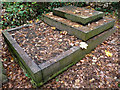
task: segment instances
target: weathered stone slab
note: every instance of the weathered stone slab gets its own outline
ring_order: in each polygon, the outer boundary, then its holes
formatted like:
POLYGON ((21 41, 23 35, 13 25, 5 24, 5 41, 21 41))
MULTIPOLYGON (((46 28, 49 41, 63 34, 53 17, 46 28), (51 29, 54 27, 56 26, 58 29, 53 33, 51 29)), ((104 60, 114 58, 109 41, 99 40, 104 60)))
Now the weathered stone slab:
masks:
POLYGON ((6 74, 6 72, 2 64, 1 59, 0 61, 0 89, 2 86, 2 84, 6 83, 8 80, 6 74))
POLYGON ((85 41, 91 38, 96 35, 97 35, 102 32, 109 29, 110 28, 114 26, 114 22, 116 21, 111 18, 105 18, 101 20, 97 21, 98 22, 96 23, 95 22, 91 23, 91 26, 87 25, 88 26, 84 26, 82 25, 71 21, 57 16, 55 16, 50 13, 47 14, 42 16, 42 20, 46 23, 50 25, 55 27, 60 30, 64 30, 68 32, 70 34, 76 36, 76 37, 81 39, 85 41), (98 25, 97 24, 98 23, 102 23, 99 25, 98 25), (92 26, 92 25, 96 25, 96 26, 92 26))
POLYGON ((24 51, 12 37, 8 32, 9 31, 3 31, 2 33, 4 37, 5 41, 7 44, 10 51, 14 56, 16 59, 17 57, 18 62, 21 66, 22 67, 24 68, 31 78, 35 80, 37 82, 42 80, 42 77, 40 69, 36 64, 37 63, 32 62, 34 61, 32 60, 31 59, 24 51), (13 42, 14 40, 14 44, 13 42))
POLYGON ((17 43, 12 43, 12 39, 11 41, 12 38, 14 40, 9 33, 6 33, 8 34, 4 33, 9 31, 3 31, 2 33, 9 48, 9 49, 13 55, 14 55, 16 59, 17 57, 16 61, 17 59, 19 63, 26 71, 35 82, 37 86, 43 85, 46 82, 62 72, 77 62, 81 59, 88 53, 90 53, 90 51, 94 49, 97 45, 101 43, 109 36, 114 32, 115 32, 115 28, 111 28, 113 29, 110 29, 87 41, 88 47, 88 49, 84 50, 83 51, 80 47, 76 46, 73 47, 63 53, 62 53, 59 55, 44 63, 38 65, 33 62, 32 62, 31 58, 27 55, 17 43), (11 39, 8 39, 9 36, 11 39))
POLYGON ((92 10, 78 7, 72 6, 64 6, 66 7, 61 7, 53 9, 53 14, 56 15, 57 15, 64 18, 68 19, 72 21, 84 24, 84 25, 91 22, 99 19, 103 17, 103 12, 92 10), (85 14, 87 15, 84 15, 85 14))

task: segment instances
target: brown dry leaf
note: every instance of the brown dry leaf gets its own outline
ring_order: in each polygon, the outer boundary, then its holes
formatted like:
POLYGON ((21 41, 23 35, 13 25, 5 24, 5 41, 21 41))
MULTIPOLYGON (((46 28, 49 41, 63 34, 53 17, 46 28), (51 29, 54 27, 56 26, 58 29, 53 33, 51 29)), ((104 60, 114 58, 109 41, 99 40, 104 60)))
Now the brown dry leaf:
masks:
POLYGON ((101 66, 101 64, 99 63, 96 65, 101 66))
POLYGON ((93 54, 95 51, 92 51, 93 54))
POLYGON ((50 15, 48 13, 45 15, 50 15))
POLYGON ((30 22, 29 20, 29 23, 33 23, 32 19, 30 22))
POLYGON ((89 57, 91 57, 95 55, 89 54, 85 55, 89 57))
POLYGON ((64 81, 61 81, 61 83, 64 83, 64 81))
POLYGON ((51 29, 55 30, 57 28, 55 27, 51 27, 51 29))
POLYGON ((38 18, 36 21, 36 24, 39 20, 38 18))
POLYGON ((92 10, 95 10, 93 7, 92 10))
POLYGON ((116 26, 116 28, 120 28, 119 26, 116 26))
POLYGON ((110 51, 105 50, 105 52, 108 57, 112 57, 112 53, 108 52, 110 51))
POLYGON ((72 12, 75 14, 76 14, 76 12, 72 12))
POLYGON ((13 56, 12 58, 11 56, 11 62, 15 61, 14 60, 13 56))
POLYGON ((20 77, 19 79, 21 82, 22 78, 22 77, 20 77))
POLYGON ((2 30, 3 29, 0 29, 0 33, 2 30))
POLYGON ((92 7, 90 6, 85 7, 88 9, 89 9, 92 7))
POLYGON ((92 78, 92 79, 88 81, 92 82, 96 79, 92 78))
POLYGON ((75 85, 79 85, 80 84, 80 80, 78 79, 75 80, 75 85))
POLYGON ((71 27, 79 27, 79 25, 74 25, 71 27))
POLYGON ((67 31, 61 31, 60 33, 64 35, 67 35, 67 31))

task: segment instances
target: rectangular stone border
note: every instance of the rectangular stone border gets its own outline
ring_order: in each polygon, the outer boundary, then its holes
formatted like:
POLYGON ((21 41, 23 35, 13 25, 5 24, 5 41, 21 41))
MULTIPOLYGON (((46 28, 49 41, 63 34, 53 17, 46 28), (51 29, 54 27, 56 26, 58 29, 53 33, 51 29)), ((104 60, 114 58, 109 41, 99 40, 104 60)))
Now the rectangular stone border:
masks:
MULTIPOLYGON (((71 48, 65 52, 44 63, 38 65, 31 60, 31 59, 23 50, 12 37, 8 32, 8 31, 17 30, 19 28, 20 30, 20 27, 17 28, 15 30, 15 28, 10 30, 6 30, 2 32, 2 34, 8 46, 10 51, 17 59, 21 67, 22 66, 24 68, 31 78, 35 81, 36 85, 36 86, 40 86, 44 84, 46 82, 59 74, 77 62, 93 49, 99 44, 101 43, 109 36, 114 32, 116 28, 113 28, 101 34, 96 37, 93 38, 88 41, 87 40, 88 48, 89 49, 83 50, 79 47, 77 46, 75 46, 71 48)), ((25 27, 27 26, 22 26, 25 27)))
POLYGON ((5 39, 5 41, 7 44, 9 48, 9 49, 14 56, 16 58, 17 58, 18 61, 20 65, 23 65, 21 66, 25 69, 32 79, 33 79, 37 82, 41 81, 42 80, 42 76, 40 67, 35 63, 33 61, 27 54, 27 53, 24 52, 24 51, 19 45, 12 37, 8 32, 9 31, 3 31, 2 33, 5 39))
POLYGON ((2 64, 1 59, 0 60, 0 89, 4 83, 5 84, 8 80, 7 75, 6 77, 6 72, 2 64))
POLYGON ((65 23, 61 22, 58 21, 50 18, 46 15, 42 15, 41 19, 46 23, 50 25, 55 27, 60 30, 64 30, 68 32, 70 34, 76 36, 76 37, 85 41, 86 41, 95 36, 96 35, 98 35, 100 33, 113 27, 114 25, 115 20, 114 20, 111 18, 113 20, 103 25, 101 25, 95 28, 94 30, 86 31, 79 29, 80 28, 70 26, 65 23))
POLYGON ((69 67, 73 65, 79 61, 81 59, 87 54, 91 52, 91 50, 92 50, 98 45, 104 41, 109 36, 116 31, 116 28, 113 28, 109 30, 104 32, 105 33, 102 33, 99 35, 87 41, 88 47, 86 50, 82 50, 79 46, 75 46, 71 48, 69 48, 71 49, 67 51, 56 57, 55 57, 52 59, 44 63, 39 65, 41 67, 43 75, 44 81, 46 82, 52 78, 65 70, 69 67))
MULTIPOLYGON (((87 17, 83 17, 79 15, 76 15, 65 12, 63 12, 60 10, 59 9, 59 8, 63 8, 70 7, 68 6, 64 6, 66 7, 61 7, 53 9, 53 14, 61 17, 65 18, 74 22, 77 22, 82 24, 85 25, 91 22, 99 19, 103 17, 104 13, 99 11, 96 11, 97 14, 93 16, 87 17)), ((74 7, 74 6, 70 6, 71 7, 75 8, 74 7)))

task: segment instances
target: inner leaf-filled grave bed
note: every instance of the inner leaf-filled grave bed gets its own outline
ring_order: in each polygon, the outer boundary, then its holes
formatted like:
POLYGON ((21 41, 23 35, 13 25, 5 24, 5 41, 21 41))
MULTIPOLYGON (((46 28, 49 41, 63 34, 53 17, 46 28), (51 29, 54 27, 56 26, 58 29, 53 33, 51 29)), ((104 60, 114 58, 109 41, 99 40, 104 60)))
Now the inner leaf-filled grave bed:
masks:
POLYGON ((22 48, 35 63, 38 64, 43 63, 56 56, 61 54, 61 53, 66 51, 70 49, 71 47, 75 45, 75 46, 79 46, 79 43, 83 40, 80 40, 73 36, 67 34, 67 32, 63 31, 58 31, 51 28, 53 27, 51 27, 46 24, 42 22, 41 23, 36 25, 34 23, 34 25, 27 28, 23 28, 17 31, 11 31, 9 32, 12 36, 22 48))

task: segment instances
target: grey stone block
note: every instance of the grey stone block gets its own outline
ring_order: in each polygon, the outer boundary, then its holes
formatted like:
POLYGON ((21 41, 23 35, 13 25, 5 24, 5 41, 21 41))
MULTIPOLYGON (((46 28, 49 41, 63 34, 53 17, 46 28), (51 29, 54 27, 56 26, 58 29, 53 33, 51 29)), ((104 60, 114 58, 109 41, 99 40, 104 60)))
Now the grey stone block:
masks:
MULTIPOLYGON (((78 27, 72 27, 72 26, 67 24, 67 22, 62 22, 50 17, 51 16, 43 15, 41 19, 46 23, 50 25, 55 27, 60 30, 64 30, 68 32, 70 34, 76 36, 76 37, 85 41, 86 41, 93 37, 106 30, 108 30, 108 29, 113 27, 114 25, 115 19, 114 21, 111 17, 110 20, 111 21, 107 21, 109 22, 102 25, 95 27, 91 30, 89 30, 91 29, 85 26, 81 27, 82 28, 78 27)), ((81 25, 80 23, 79 25, 81 25)))
POLYGON ((53 14, 67 19, 72 21, 84 24, 84 25, 96 20, 97 20, 103 17, 103 12, 93 10, 94 12, 92 16, 83 16, 76 14, 70 13, 69 11, 75 12, 76 8, 80 8, 81 7, 69 6, 63 6, 65 7, 61 7, 53 9, 53 14), (68 12, 65 12, 66 11, 68 12))

